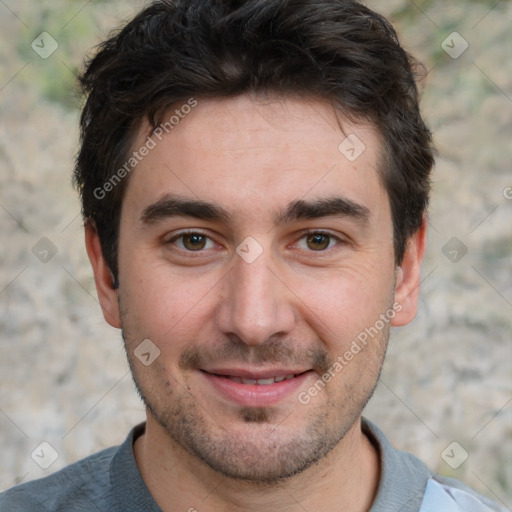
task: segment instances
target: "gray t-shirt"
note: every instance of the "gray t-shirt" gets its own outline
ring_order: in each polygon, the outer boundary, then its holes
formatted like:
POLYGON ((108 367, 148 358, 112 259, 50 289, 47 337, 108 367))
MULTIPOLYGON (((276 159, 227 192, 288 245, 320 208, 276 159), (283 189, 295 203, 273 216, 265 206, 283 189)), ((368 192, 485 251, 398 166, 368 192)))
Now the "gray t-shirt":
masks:
MULTIPOLYGON (((141 424, 132 430, 122 445, 104 450, 79 461, 47 477, 19 485, 0 494, 0 512, 161 512, 144 483, 137 467, 133 450, 134 440, 143 433, 145 425, 141 424)), ((474 512, 498 511, 502 509, 455 480, 434 476, 430 470, 413 455, 394 449, 380 430, 367 420, 363 420, 363 430, 379 451, 382 469, 378 492, 370 512, 421 512, 434 509, 432 504, 443 503, 443 508, 437 512, 448 510, 474 512), (427 494, 439 493, 441 501, 437 502, 433 496, 431 505, 423 501, 429 501, 427 494), (430 493, 430 484, 435 484, 435 489, 430 493), (470 503, 468 506, 461 507, 461 503, 470 503), (459 492, 462 498, 456 496, 459 492)))

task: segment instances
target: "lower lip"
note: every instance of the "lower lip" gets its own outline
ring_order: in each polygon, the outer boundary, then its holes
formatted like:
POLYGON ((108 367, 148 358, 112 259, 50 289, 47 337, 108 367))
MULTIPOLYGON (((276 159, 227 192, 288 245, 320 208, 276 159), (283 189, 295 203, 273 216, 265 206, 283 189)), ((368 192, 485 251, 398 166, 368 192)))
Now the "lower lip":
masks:
POLYGON ((222 396, 242 406, 251 407, 265 407, 277 404, 298 390, 309 377, 312 371, 305 372, 291 379, 278 382, 269 385, 245 384, 233 381, 228 378, 201 371, 201 372, 211 384, 215 390, 219 392, 222 396))

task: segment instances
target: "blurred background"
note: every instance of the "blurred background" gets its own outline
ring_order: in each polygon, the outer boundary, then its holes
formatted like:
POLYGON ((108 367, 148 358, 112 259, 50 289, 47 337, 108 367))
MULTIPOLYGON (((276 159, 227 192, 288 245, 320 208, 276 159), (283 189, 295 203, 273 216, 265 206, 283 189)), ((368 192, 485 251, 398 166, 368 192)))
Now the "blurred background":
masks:
MULTIPOLYGON (((415 453, 436 472, 458 478, 512 510, 512 116, 512 2, 504 0, 402 0, 374 1, 367 5, 392 18, 404 47, 424 62, 428 75, 421 85, 423 113, 433 131, 439 152, 430 215, 429 245, 422 275, 420 313, 411 325, 393 331, 388 356, 377 390, 365 414, 380 426, 396 447, 415 453)), ((123 441, 129 429, 145 417, 129 374, 119 332, 107 326, 102 317, 84 247, 78 198, 70 183, 78 136, 77 128, 80 102, 75 90, 75 75, 84 57, 105 35, 145 4, 139 1, 29 0, 0 0, 0 490, 50 473, 82 457, 123 441), (50 444, 44 464, 37 460, 42 441, 50 444)))

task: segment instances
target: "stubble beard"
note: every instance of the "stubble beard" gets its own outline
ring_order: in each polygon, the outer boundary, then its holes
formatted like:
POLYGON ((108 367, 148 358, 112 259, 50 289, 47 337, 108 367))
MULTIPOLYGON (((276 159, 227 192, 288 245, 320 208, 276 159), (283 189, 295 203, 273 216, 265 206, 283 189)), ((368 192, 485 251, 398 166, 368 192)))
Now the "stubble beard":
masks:
MULTIPOLYGON (((301 473, 316 464, 337 446, 359 419, 365 406, 373 394, 381 371, 390 331, 389 325, 374 342, 376 346, 364 348, 372 351, 372 364, 363 368, 372 374, 362 388, 359 382, 346 383, 343 379, 343 371, 331 381, 330 386, 343 386, 342 401, 334 395, 328 385, 320 394, 327 393, 328 398, 310 409, 306 426, 301 431, 293 430, 283 417, 273 408, 239 407, 236 413, 237 425, 235 431, 227 429, 213 418, 185 384, 177 380, 157 359, 151 366, 151 375, 149 379, 143 376, 144 370, 133 355, 128 329, 122 331, 128 360, 136 388, 148 411, 172 440, 185 450, 217 473, 229 478, 257 485, 274 485, 301 473)), ((129 325, 128 318, 123 316, 123 327, 129 325)), ((323 364, 331 366, 335 362, 326 359, 323 364)), ((297 402, 296 410, 305 406, 297 402)))

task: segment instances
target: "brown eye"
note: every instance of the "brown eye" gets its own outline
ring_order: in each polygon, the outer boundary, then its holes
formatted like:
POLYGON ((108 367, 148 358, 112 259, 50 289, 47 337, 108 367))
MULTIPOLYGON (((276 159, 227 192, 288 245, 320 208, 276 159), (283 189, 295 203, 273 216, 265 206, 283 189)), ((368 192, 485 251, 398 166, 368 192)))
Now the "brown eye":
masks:
POLYGON ((207 237, 201 234, 197 233, 182 235, 182 242, 184 247, 188 250, 193 251, 197 251, 205 248, 207 240, 207 237))
POLYGON ((204 251, 205 252, 211 249, 214 249, 216 244, 208 235, 198 231, 189 231, 187 232, 182 232, 176 235, 167 241, 165 243, 178 249, 183 253, 200 252, 204 251))
POLYGON ((331 237, 327 235, 320 233, 313 234, 307 235, 307 245, 309 249, 317 251, 324 250, 329 247, 331 237))

